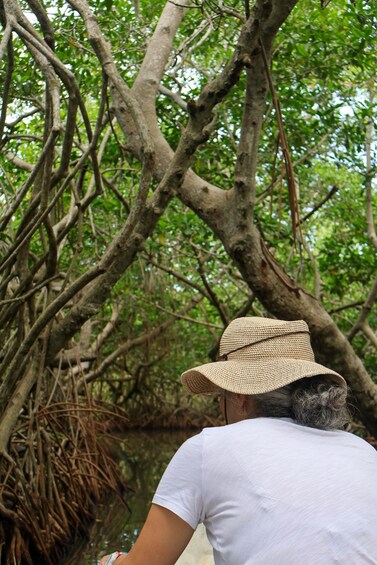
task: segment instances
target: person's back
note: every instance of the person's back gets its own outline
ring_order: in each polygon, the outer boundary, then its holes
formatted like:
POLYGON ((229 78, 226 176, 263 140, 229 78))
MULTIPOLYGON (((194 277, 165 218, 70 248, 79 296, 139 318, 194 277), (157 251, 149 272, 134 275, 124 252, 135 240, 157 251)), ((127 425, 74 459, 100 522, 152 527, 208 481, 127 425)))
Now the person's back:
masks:
POLYGON ((171 463, 153 501, 171 509, 195 527, 198 521, 203 521, 213 548, 216 565, 328 565, 335 564, 350 565, 377 564, 377 482, 377 453, 369 444, 348 432, 319 430, 299 425, 288 419, 268 418, 255 418, 219 428, 208 428, 184 444, 171 463))
POLYGON ((228 539, 226 552, 222 549, 219 563, 267 565, 315 565, 336 563, 347 564, 377 563, 377 452, 365 442, 351 434, 340 431, 324 431, 297 425, 291 421, 272 418, 256 418, 220 428, 204 430, 203 463, 204 504, 209 504, 207 525, 210 537, 218 538, 221 530, 225 531, 228 539), (234 500, 234 507, 224 510, 223 500, 234 500), (230 518, 216 521, 216 510, 230 518), (240 555, 237 541, 245 547, 244 554, 240 555))

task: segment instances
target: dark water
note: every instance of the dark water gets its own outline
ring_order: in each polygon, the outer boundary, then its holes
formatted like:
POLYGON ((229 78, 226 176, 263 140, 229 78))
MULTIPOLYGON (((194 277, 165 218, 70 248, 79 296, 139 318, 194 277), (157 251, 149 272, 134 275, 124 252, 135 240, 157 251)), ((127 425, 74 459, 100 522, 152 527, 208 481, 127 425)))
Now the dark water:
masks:
POLYGON ((197 430, 185 431, 147 431, 129 432, 119 440, 120 465, 128 485, 132 490, 126 498, 129 509, 115 496, 110 495, 108 500, 99 510, 96 522, 93 527, 90 540, 82 540, 73 547, 63 565, 94 565, 100 556, 117 550, 128 551, 136 539, 146 517, 155 490, 168 462, 181 444, 189 437, 196 434, 197 430))

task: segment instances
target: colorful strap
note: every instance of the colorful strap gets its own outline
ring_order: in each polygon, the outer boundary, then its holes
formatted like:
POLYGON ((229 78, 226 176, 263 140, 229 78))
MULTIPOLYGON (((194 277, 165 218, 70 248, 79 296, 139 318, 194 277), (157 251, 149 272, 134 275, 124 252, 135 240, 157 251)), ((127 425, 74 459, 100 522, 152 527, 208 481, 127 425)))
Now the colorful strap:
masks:
POLYGON ((116 551, 111 554, 105 564, 106 565, 111 565, 115 562, 118 557, 122 555, 127 555, 125 554, 127 553, 123 552, 116 551))

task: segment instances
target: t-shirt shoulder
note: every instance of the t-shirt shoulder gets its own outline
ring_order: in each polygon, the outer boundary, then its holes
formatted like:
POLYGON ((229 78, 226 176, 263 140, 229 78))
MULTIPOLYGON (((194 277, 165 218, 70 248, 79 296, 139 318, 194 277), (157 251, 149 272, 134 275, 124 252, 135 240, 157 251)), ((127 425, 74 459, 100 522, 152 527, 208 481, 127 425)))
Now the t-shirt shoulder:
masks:
POLYGON ((202 479, 203 441, 203 432, 186 440, 174 455, 162 477, 152 501, 152 503, 159 505, 168 509, 177 515, 195 529, 199 523, 203 521, 202 479))

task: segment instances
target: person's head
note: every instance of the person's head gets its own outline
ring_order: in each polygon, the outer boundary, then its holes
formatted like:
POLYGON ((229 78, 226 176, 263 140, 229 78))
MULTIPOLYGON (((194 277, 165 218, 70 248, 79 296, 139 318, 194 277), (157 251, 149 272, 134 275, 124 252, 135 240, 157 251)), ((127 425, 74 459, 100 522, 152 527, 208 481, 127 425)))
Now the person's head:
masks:
POLYGON ((338 373, 315 362, 307 324, 303 320, 285 321, 263 318, 248 317, 235 319, 225 330, 220 341, 219 356, 215 362, 196 367, 183 373, 182 380, 185 387, 192 393, 221 393, 223 411, 228 422, 232 423, 243 419, 262 416, 271 417, 290 417, 304 425, 324 429, 342 428, 348 419, 346 403, 347 387, 345 380, 338 373))

